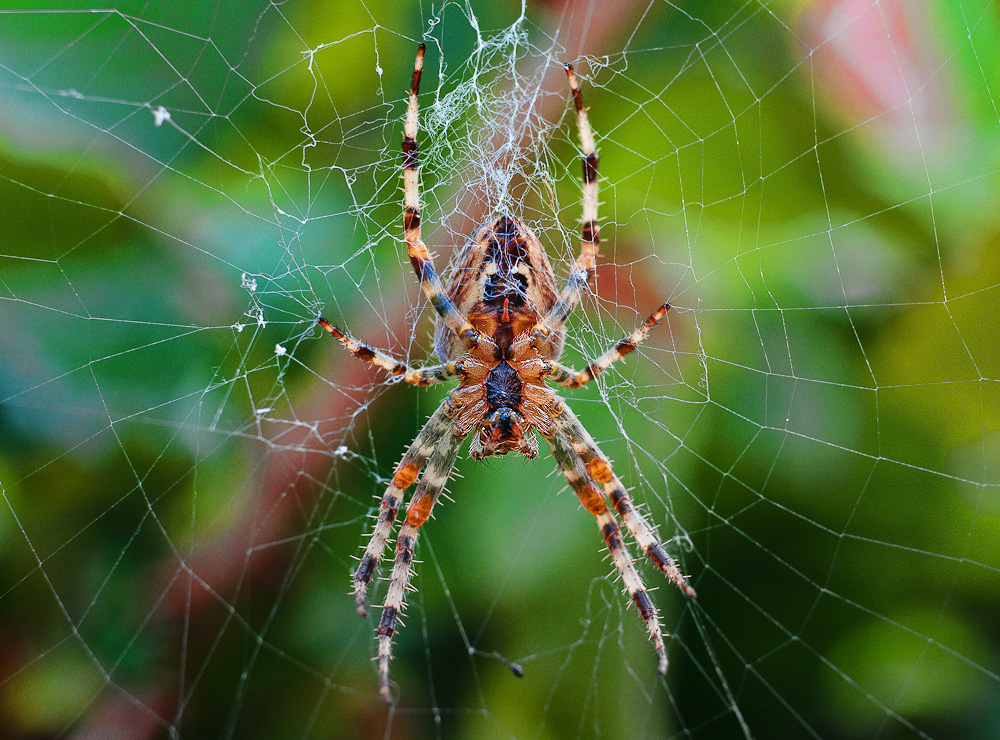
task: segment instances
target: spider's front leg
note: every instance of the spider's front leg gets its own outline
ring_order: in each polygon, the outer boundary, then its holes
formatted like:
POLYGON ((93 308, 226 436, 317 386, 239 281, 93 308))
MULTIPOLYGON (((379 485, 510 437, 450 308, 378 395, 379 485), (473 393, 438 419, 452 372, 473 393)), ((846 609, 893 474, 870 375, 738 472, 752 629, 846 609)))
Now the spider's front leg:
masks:
POLYGON ((590 434, 569 407, 565 406, 563 413, 556 421, 557 426, 563 431, 577 454, 583 462, 591 478, 602 485, 606 494, 627 528, 648 557, 663 573, 689 597, 696 598, 695 590, 691 587, 659 540, 656 531, 635 507, 625 488, 614 472, 609 461, 603 454, 590 434))
POLYGON ((403 376, 403 381, 420 386, 433 384, 464 376, 464 368, 460 362, 429 366, 418 368, 412 368, 384 352, 364 343, 345 333, 320 316, 318 323, 322 328, 333 336, 349 351, 360 359, 371 363, 387 371, 394 376, 403 376))
POLYGON ((658 657, 658 671, 661 675, 667 672, 667 659, 663 635, 656 610, 641 578, 636 570, 632 559, 624 545, 618 525, 607 506, 604 495, 592 485, 592 479, 580 456, 564 431, 557 427, 552 435, 546 438, 564 475, 585 507, 595 518, 629 595, 645 623, 658 657))
POLYGON ((670 304, 664 304, 647 318, 645 322, 631 334, 620 341, 613 347, 596 360, 591 363, 581 372, 553 360, 548 360, 544 372, 552 381, 571 388, 577 388, 588 383, 614 363, 633 351, 648 335, 651 329, 658 324, 670 308, 670 304))
MULTIPOLYGON (((427 520, 450 475, 465 435, 456 432, 456 427, 445 419, 447 431, 433 452, 407 510, 406 519, 397 537, 396 557, 378 629, 378 664, 380 694, 387 703, 392 703, 392 698, 389 686, 389 663, 391 659, 392 638, 404 609, 404 596, 412 568, 413 553, 419 529, 427 520)), ((439 410, 442 414, 447 407, 447 400, 439 410)))
POLYGON ((375 526, 353 578, 357 610, 362 617, 367 616, 366 600, 367 590, 381 560, 405 492, 415 481, 423 465, 438 447, 442 437, 451 429, 451 423, 446 414, 446 405, 442 403, 426 423, 405 453, 394 471, 392 480, 381 500, 375 526))

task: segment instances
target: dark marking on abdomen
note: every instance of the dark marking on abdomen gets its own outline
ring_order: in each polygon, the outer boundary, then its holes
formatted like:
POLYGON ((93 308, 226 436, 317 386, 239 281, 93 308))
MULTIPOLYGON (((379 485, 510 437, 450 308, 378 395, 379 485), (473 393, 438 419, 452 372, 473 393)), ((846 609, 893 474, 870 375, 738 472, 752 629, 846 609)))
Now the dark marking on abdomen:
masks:
POLYGON ((519 272, 511 274, 508 270, 499 270, 489 276, 484 287, 483 302, 490 304, 502 304, 502 299, 508 299, 512 307, 517 308, 524 306, 526 301, 528 281, 527 276, 519 272))

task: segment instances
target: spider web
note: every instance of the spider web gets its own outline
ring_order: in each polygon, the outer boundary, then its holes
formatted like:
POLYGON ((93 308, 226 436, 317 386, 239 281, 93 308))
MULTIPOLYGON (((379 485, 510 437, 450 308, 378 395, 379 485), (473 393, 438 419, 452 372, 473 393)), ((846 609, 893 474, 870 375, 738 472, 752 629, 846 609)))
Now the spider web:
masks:
POLYGON ((475 1, 390 5, 343 2, 148 2, 0 11, 0 321, 0 541, 1 581, 0 735, 25 737, 741 737, 988 738, 1000 733, 1000 535, 997 313, 998 9, 987 0, 926 4, 867 0, 689 3, 616 0, 496 6, 475 1), (669 672, 661 679, 641 623, 602 559, 601 537, 544 452, 537 460, 462 461, 418 546, 416 576, 392 665, 396 705, 386 708, 375 691, 373 621, 357 618, 349 591, 351 569, 395 462, 448 389, 398 386, 348 355, 315 325, 322 315, 415 365, 430 357, 432 320, 401 245, 400 136, 409 74, 417 42, 429 45, 420 101, 424 237, 442 269, 475 226, 492 214, 514 212, 537 232, 561 278, 579 246, 580 170, 575 125, 561 63, 575 62, 601 154, 602 248, 596 288, 570 322, 565 361, 582 367, 668 299, 674 308, 641 349, 586 389, 565 393, 700 594, 689 602, 648 565, 640 566, 668 633, 669 672))

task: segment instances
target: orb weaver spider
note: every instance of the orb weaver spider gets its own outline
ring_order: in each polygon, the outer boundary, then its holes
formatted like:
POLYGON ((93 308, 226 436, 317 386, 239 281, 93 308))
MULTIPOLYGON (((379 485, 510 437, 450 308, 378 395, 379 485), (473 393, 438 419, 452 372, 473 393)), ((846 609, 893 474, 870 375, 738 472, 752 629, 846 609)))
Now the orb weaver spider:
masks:
POLYGON ((606 503, 608 499, 637 544, 660 570, 690 598, 696 594, 656 536, 656 531, 634 506, 626 490, 588 431, 546 381, 573 388, 583 386, 638 346, 671 307, 664 303, 639 328, 581 371, 559 363, 565 337, 565 323, 594 279, 599 240, 597 216, 598 162, 594 140, 572 65, 565 65, 576 111, 583 156, 583 221, 580 252, 565 287, 557 294, 556 279, 540 241, 522 221, 510 215, 499 215, 478 229, 458 256, 445 288, 421 236, 418 172, 418 93, 426 45, 420 44, 413 73, 402 143, 405 211, 404 226, 407 251, 421 286, 436 312, 435 353, 442 363, 415 369, 346 334, 320 316, 318 323, 357 357, 419 386, 457 379, 459 383, 428 420, 402 458, 381 501, 375 525, 353 578, 358 613, 367 617, 366 594, 392 532, 403 495, 426 465, 396 540, 395 559, 377 631, 379 686, 384 701, 392 703, 388 677, 393 637, 402 611, 418 534, 444 488, 465 438, 471 434, 470 455, 477 460, 514 451, 533 459, 539 450, 535 430, 547 441, 562 472, 586 509, 594 516, 627 591, 644 621, 657 654, 659 674, 666 673, 667 657, 657 612, 626 548, 617 522, 606 503))

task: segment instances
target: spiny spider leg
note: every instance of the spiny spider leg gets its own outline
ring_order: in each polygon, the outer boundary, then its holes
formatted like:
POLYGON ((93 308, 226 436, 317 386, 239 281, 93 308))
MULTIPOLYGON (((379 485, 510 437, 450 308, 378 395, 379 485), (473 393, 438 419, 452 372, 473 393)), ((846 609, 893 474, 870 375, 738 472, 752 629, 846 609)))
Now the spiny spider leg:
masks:
POLYGON ((389 685, 389 662, 391 658, 392 638, 396 630, 396 623, 404 609, 404 596, 410 575, 414 549, 419 529, 427 520, 448 479, 464 437, 454 433, 455 426, 448 426, 449 431, 434 450, 407 510, 406 519, 397 537, 396 557, 378 629, 378 653, 380 694, 387 703, 393 703, 389 685))
POLYGON ((477 344, 478 333, 468 320, 460 314, 444 291, 430 254, 422 240, 418 174, 419 164, 418 144, 416 140, 418 128, 418 95, 426 44, 420 43, 414 68, 402 143, 404 191, 404 231, 409 257, 423 289, 437 313, 456 334, 469 349, 477 344))
POLYGON ((602 485, 607 496, 618 513, 623 523, 646 554, 663 573, 689 597, 696 598, 696 593, 679 570, 674 560, 666 552, 659 540, 656 531, 635 507, 625 488, 614 472, 610 462, 603 454, 597 444, 573 411, 566 406, 562 415, 556 419, 556 424, 565 434, 584 463, 591 478, 602 485))
POLYGON ((620 341, 596 360, 591 363, 581 372, 555 361, 548 361, 546 372, 548 379, 559 384, 573 388, 582 386, 588 383, 614 363, 633 351, 647 336, 653 327, 660 321, 670 308, 669 304, 664 304, 655 312, 637 329, 631 334, 620 341))
POLYGON ((371 363, 387 371, 394 376, 402 375, 405 382, 420 386, 434 384, 464 376, 464 367, 460 362, 413 368, 383 352, 344 333, 321 317, 317 320, 321 327, 333 336, 349 351, 360 359, 371 363))
POLYGON ((565 66, 577 113, 577 121, 582 151, 583 179, 583 222, 581 236, 581 251, 558 300, 535 328, 535 337, 542 338, 561 328, 570 314, 574 311, 591 282, 596 271, 596 260, 600 241, 598 221, 598 169, 599 161, 592 132, 572 65, 565 66))
POLYGON ((662 675, 667 671, 667 659, 663 636, 657 612, 627 550, 624 545, 618 525, 607 506, 604 495, 597 490, 580 456, 564 431, 557 428, 554 434, 546 438, 564 475, 587 510, 594 515, 619 573, 631 598, 645 623, 658 657, 658 672, 662 675))
POLYGON ((442 437, 453 427, 446 413, 446 403, 442 403, 422 428, 396 467, 391 482, 382 498, 376 523, 360 562, 353 576, 357 610, 363 618, 368 614, 365 602, 368 587, 383 555, 406 489, 413 484, 421 468, 439 446, 442 437))

